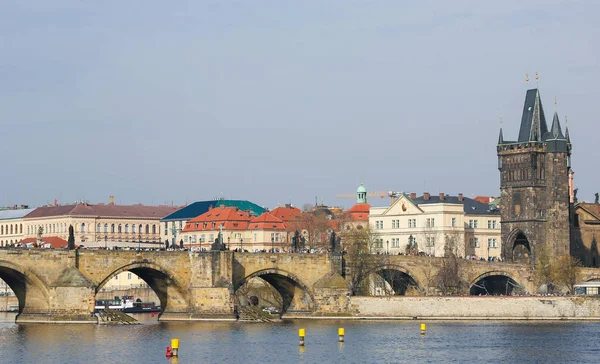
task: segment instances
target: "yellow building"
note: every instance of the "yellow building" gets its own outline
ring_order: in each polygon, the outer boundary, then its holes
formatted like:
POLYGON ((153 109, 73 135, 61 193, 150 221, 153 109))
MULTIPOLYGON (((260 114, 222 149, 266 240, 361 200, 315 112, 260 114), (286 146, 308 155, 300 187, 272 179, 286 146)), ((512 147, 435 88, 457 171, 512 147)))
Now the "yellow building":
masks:
POLYGON ((33 211, 33 209, 23 208, 15 208, 0 210, 0 246, 6 246, 17 243, 23 239, 24 235, 23 230, 24 232, 23 219, 25 216, 33 211))
POLYGON ((377 235, 375 246, 375 250, 382 253, 398 254, 407 252, 407 247, 415 247, 420 252, 434 256, 444 256, 447 250, 451 250, 460 257, 473 256, 478 258, 499 257, 501 253, 500 230, 500 217, 498 209, 487 204, 465 197, 461 193, 457 196, 451 196, 440 193, 437 197, 426 193, 419 197, 413 194, 401 194, 390 206, 382 207, 371 207, 369 217, 370 226, 377 235))
POLYGON ((160 228, 160 219, 165 216, 177 210, 177 207, 163 206, 121 205, 115 205, 111 197, 111 202, 107 204, 93 204, 83 203, 67 205, 59 205, 39 207, 23 217, 23 238, 42 238, 52 236, 68 240, 69 226, 73 226, 76 245, 84 245, 88 247, 137 246, 140 241, 142 247, 162 247, 160 228))

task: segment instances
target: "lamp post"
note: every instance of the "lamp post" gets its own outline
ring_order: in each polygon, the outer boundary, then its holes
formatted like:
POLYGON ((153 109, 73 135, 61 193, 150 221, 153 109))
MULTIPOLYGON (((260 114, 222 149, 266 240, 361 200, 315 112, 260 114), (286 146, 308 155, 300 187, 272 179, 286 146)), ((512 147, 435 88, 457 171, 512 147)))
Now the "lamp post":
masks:
POLYGON ((387 253, 389 256, 389 240, 386 241, 387 249, 387 253))
POLYGON ((244 239, 240 238, 240 251, 243 252, 243 240, 244 239))
POLYGON ((106 234, 104 238, 105 246, 105 251, 107 248, 107 236, 106 234))
POLYGON ((274 237, 272 237, 271 241, 272 239, 272 253, 275 253, 274 248, 274 237))

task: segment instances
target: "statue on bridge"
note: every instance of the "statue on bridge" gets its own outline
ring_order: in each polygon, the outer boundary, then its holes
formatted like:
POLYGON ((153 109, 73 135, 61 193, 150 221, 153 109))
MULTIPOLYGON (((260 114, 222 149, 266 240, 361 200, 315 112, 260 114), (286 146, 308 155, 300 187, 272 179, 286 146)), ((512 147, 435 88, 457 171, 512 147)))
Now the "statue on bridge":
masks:
POLYGON ((220 232, 217 238, 216 238, 214 242, 211 246, 211 251, 222 251, 227 250, 227 248, 223 241, 222 237, 223 237, 221 233, 220 232))
POLYGON ((71 250, 75 249, 75 245, 74 230, 72 225, 70 225, 69 228, 68 247, 69 250, 71 250))

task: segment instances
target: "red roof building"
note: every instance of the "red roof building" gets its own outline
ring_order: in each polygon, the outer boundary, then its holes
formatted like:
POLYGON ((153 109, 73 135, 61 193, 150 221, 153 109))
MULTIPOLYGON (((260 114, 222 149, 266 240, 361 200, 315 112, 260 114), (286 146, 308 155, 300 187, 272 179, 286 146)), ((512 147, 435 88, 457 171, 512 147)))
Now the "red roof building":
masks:
POLYGON ((181 235, 184 246, 197 247, 206 250, 210 250, 212 245, 222 232, 223 241, 230 250, 239 249, 251 251, 262 250, 268 250, 274 247, 280 250, 288 250, 286 222, 270 213, 266 212, 257 217, 253 217, 247 212, 231 207, 220 206, 212 209, 197 217, 187 221, 181 235))

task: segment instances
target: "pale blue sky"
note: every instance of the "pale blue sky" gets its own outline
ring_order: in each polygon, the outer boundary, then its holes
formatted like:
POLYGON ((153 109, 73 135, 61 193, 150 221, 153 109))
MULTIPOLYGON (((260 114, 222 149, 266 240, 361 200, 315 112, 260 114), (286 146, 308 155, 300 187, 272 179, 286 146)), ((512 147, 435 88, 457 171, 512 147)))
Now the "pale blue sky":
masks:
POLYGON ((524 73, 540 75, 540 91, 550 123, 556 95, 562 123, 567 115, 573 144, 573 167, 580 198, 590 200, 600 188, 597 157, 599 80, 600 2, 594 1, 326 1, 12 1, 0 0, 0 205, 50 203, 56 196, 62 204, 78 199, 104 203, 112 193, 119 203, 160 203, 172 200, 178 204, 220 196, 247 199, 269 207, 290 201, 297 205, 323 198, 326 204, 350 205, 353 201, 335 200, 336 193, 353 193, 361 181, 370 191, 387 190, 474 195, 498 195, 499 181, 495 152, 500 116, 504 120, 505 139, 516 139, 526 89, 524 73))

